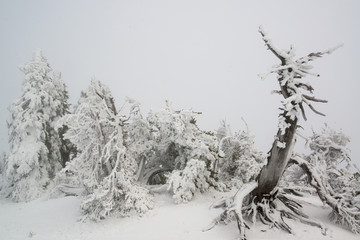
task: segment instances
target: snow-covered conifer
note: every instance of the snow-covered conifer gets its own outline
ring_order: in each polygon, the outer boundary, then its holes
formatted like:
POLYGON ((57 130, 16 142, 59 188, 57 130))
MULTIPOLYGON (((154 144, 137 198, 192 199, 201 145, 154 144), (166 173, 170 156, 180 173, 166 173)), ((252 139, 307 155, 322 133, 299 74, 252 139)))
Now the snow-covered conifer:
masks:
POLYGON ((6 174, 5 176, 6 168, 6 163, 7 159, 6 159, 7 157, 5 152, 3 152, 0 156, 0 195, 2 192, 3 188, 4 188, 7 181, 6 180, 6 174))
POLYGON ((93 80, 87 90, 83 91, 75 112, 64 117, 60 122, 69 128, 63 136, 76 146, 77 152, 75 158, 67 164, 66 168, 59 175, 59 180, 71 185, 77 184, 85 187, 87 196, 83 202, 81 208, 86 217, 95 220, 102 219, 112 214, 128 215, 135 212, 141 215, 152 208, 152 199, 147 190, 138 184, 136 174, 138 170, 138 164, 132 154, 135 150, 129 151, 127 145, 128 135, 125 126, 136 113, 138 106, 129 99, 131 115, 130 117, 122 116, 116 109, 110 90, 99 81, 93 80))
POLYGON ((128 150, 131 155, 136 161, 138 163, 137 180, 143 183, 147 181, 144 175, 146 166, 154 155, 155 153, 155 146, 154 135, 152 134, 152 130, 147 120, 143 118, 143 117, 140 111, 140 103, 128 98, 128 102, 133 106, 130 110, 130 116, 128 119, 127 124, 124 125, 126 136, 125 140, 128 150))
POLYGON ((220 123, 220 127, 218 128, 216 132, 216 136, 219 143, 223 138, 233 135, 231 133, 230 125, 225 122, 227 121, 223 120, 220 123))
POLYGON ((93 78, 90 85, 86 90, 82 91, 81 96, 75 109, 74 113, 65 115, 58 123, 58 127, 66 126, 67 130, 63 137, 72 143, 76 149, 76 157, 69 162, 59 175, 58 178, 63 178, 61 181, 70 179, 65 176, 72 176, 73 180, 84 186, 87 192, 91 193, 103 179, 106 176, 111 172, 111 167, 100 164, 99 160, 101 157, 104 146, 110 139, 110 135, 114 132, 114 127, 108 123, 113 119, 116 114, 115 104, 112 96, 110 90, 99 81, 93 78))
POLYGON ((127 216, 133 213, 136 213, 142 215, 153 207, 153 203, 152 198, 149 194, 148 190, 140 186, 136 181, 137 164, 135 159, 128 153, 126 148, 123 144, 124 138, 121 127, 122 123, 118 122, 118 127, 113 133, 110 140, 104 147, 102 156, 99 160, 100 163, 112 166, 110 174, 105 177, 98 185, 98 186, 84 201, 81 206, 81 208, 85 215, 91 219, 95 220, 102 219, 112 214, 119 214, 122 216, 127 216))
POLYGON ((39 197, 48 186, 55 175, 61 168, 62 158, 61 154, 62 142, 61 137, 55 126, 57 120, 67 112, 67 99, 65 86, 57 73, 53 79, 50 75, 52 70, 39 49, 34 54, 32 60, 24 65, 20 68, 25 75, 23 83, 23 93, 20 99, 16 100, 10 107, 11 117, 9 123, 9 137, 10 149, 6 171, 12 198, 17 201, 28 201, 39 197))
MULTIPOLYGON (((69 109, 70 105, 68 102, 69 96, 68 97, 68 92, 66 88, 66 86, 61 77, 61 73, 59 72, 54 72, 54 77, 53 81, 55 86, 56 86, 56 90, 54 93, 59 101, 59 105, 57 109, 57 115, 61 117, 66 115, 66 114, 70 113, 69 109)), ((62 127, 57 129, 60 136, 60 140, 61 142, 59 143, 60 149, 59 148, 61 157, 60 159, 60 163, 64 168, 66 164, 70 159, 70 154, 73 147, 73 146, 68 140, 64 139, 63 135, 66 132, 67 128, 66 126, 62 126, 62 127)), ((57 117, 55 121, 59 120, 59 117, 57 117)), ((57 124, 58 123, 55 123, 55 128, 57 124)))
POLYGON ((3 174, 5 171, 6 154, 4 151, 0 156, 0 174, 3 174))
MULTIPOLYGON (((213 172, 214 165, 217 158, 216 137, 211 134, 200 130, 196 124, 196 112, 189 110, 174 111, 171 106, 167 101, 167 106, 164 110, 156 112, 149 112, 148 120, 155 134, 155 155, 147 166, 145 173, 149 183, 164 183, 164 178, 159 174, 166 172, 170 172, 169 179, 173 179, 172 175, 182 175, 179 171, 185 171, 186 167, 191 167, 193 170, 204 171, 199 168, 193 168, 187 164, 192 159, 202 161, 206 167, 206 171, 213 172), (160 182, 156 181, 155 176, 160 176, 160 182), (174 170, 180 170, 176 171, 172 172, 174 170)), ((173 188, 173 192, 176 194, 177 190, 173 188)), ((181 178, 185 181, 189 181, 186 178, 181 178)), ((196 175, 202 174, 208 175, 200 172, 196 175)), ((184 193, 189 190, 183 190, 184 193)), ((208 186, 201 190, 204 190, 209 186, 208 186)), ((185 198, 189 200, 187 196, 185 198)))
POLYGON ((248 182, 255 179, 255 178, 259 173, 261 168, 264 163, 264 156, 260 151, 255 149, 254 144, 254 136, 247 130, 238 132, 233 135, 232 136, 231 132, 220 140, 219 147, 220 151, 223 155, 219 162, 219 176, 221 180, 234 185, 238 186, 248 182))

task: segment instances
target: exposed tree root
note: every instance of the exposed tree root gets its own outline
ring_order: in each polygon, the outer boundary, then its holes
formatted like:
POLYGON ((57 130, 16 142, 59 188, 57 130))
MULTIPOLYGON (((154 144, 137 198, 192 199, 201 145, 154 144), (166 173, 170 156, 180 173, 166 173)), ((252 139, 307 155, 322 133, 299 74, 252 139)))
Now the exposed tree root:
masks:
POLYGON ((259 184, 256 182, 253 182, 246 184, 240 189, 237 192, 234 196, 229 199, 223 199, 213 204, 213 208, 224 207, 225 211, 211 223, 209 227, 203 231, 210 230, 219 223, 224 223, 226 224, 234 218, 236 219, 240 235, 240 239, 246 239, 245 232, 245 228, 249 228, 244 219, 242 214, 243 204, 244 198, 248 196, 259 184))
POLYGON ((210 230, 215 226, 220 223, 226 224, 232 221, 236 220, 241 240, 246 240, 245 229, 250 227, 245 220, 244 217, 249 221, 254 223, 259 219, 263 224, 271 226, 270 228, 274 227, 292 234, 293 232, 292 228, 287 224, 286 219, 292 219, 312 226, 319 227, 324 235, 326 234, 326 229, 322 224, 312 220, 302 211, 302 205, 287 197, 287 196, 279 187, 273 195, 266 196, 260 201, 255 201, 255 197, 252 197, 252 192, 257 186, 257 182, 251 182, 253 183, 246 184, 232 197, 228 199, 223 199, 213 204, 212 207, 216 208, 223 207, 224 211, 220 216, 215 219, 205 231, 210 230))
MULTIPOLYGON (((292 191, 288 189, 277 188, 273 193, 265 196, 259 201, 252 193, 258 187, 258 183, 253 182, 244 185, 233 197, 226 199, 222 199, 211 206, 214 208, 224 207, 223 213, 213 221, 209 227, 203 231, 209 230, 220 223, 226 224, 232 221, 236 220, 240 235, 241 240, 246 240, 245 229, 249 227, 245 219, 254 223, 259 219, 263 224, 283 230, 289 233, 293 233, 291 227, 286 223, 285 219, 290 219, 298 221, 302 223, 320 228, 325 236, 327 230, 322 224, 311 219, 302 211, 302 205, 288 197, 290 195, 301 195, 301 193, 292 191)), ((351 231, 360 235, 360 209, 352 207, 343 199, 321 180, 321 177, 315 172, 314 168, 311 164, 300 157, 296 155, 292 157, 292 161, 302 167, 309 177, 309 182, 316 190, 319 197, 322 201, 333 209, 333 217, 342 224, 350 227, 351 231)))

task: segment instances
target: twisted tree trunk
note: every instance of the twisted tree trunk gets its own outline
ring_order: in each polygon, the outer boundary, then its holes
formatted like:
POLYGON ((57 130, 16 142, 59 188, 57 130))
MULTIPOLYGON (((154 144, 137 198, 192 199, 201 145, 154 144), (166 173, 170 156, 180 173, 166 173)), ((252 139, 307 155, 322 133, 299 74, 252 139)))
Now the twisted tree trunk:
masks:
POLYGON ((302 205, 290 199, 277 187, 282 176, 292 156, 294 147, 296 140, 296 134, 298 121, 301 115, 306 120, 303 104, 307 105, 316 114, 324 115, 315 109, 309 102, 328 102, 303 93, 305 91, 312 93, 314 89, 309 83, 304 83, 301 79, 307 75, 320 76, 310 72, 311 66, 307 64, 326 54, 329 54, 340 46, 321 52, 313 52, 304 57, 294 60, 295 53, 292 47, 287 51, 281 50, 275 46, 262 28, 260 27, 259 31, 268 49, 280 60, 280 64, 272 68, 260 77, 264 78, 271 73, 277 73, 280 90, 275 92, 283 95, 282 108, 282 112, 279 117, 279 123, 277 133, 271 149, 268 154, 267 163, 261 170, 255 182, 247 184, 232 197, 228 199, 223 199, 212 206, 215 207, 224 207, 225 211, 217 218, 213 221, 209 229, 221 222, 226 222, 233 216, 237 221, 240 234, 240 239, 246 239, 245 233, 246 223, 242 216, 245 212, 248 217, 252 216, 252 221, 255 222, 257 217, 264 223, 292 233, 291 227, 285 223, 284 218, 292 219, 321 228, 325 234, 326 230, 322 225, 311 220, 301 211, 302 205))
POLYGON ((253 190, 252 194, 255 198, 256 203, 260 201, 265 197, 269 197, 278 184, 287 165, 289 161, 292 154, 295 143, 296 128, 297 124, 297 118, 295 121, 291 121, 291 127, 287 128, 285 134, 281 136, 281 131, 279 130, 276 136, 277 139, 275 140, 269 153, 270 153, 267 164, 262 169, 258 177, 258 187, 253 190), (280 148, 277 143, 279 142, 284 143, 286 147, 280 148))

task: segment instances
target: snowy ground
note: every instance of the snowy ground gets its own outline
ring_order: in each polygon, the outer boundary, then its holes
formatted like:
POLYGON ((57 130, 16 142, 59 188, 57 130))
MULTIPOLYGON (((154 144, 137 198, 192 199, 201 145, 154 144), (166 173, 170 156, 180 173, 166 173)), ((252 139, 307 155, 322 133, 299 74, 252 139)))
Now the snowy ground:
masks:
MULTIPOLYGON (((208 208, 212 202, 220 197, 217 192, 210 192, 203 195, 198 195, 191 203, 175 205, 169 195, 156 195, 157 204, 156 208, 143 217, 115 218, 105 220, 97 223, 91 222, 80 222, 79 206, 81 199, 73 197, 45 200, 39 200, 28 203, 14 203, 4 199, 0 199, 0 239, 13 240, 31 239, 38 240, 83 240, 102 239, 111 240, 115 239, 138 240, 166 240, 170 239, 175 240, 191 239, 202 240, 237 239, 238 231, 234 223, 225 226, 220 225, 207 232, 202 231, 221 210, 208 208)), ((248 239, 317 239, 322 240, 333 239, 359 239, 359 237, 344 229, 329 222, 326 217, 330 210, 322 206, 321 202, 314 198, 304 199, 315 203, 316 207, 306 204, 305 210, 308 214, 324 223, 329 228, 327 236, 322 235, 320 229, 289 220, 288 224, 295 229, 295 235, 291 235, 276 229, 272 229, 259 223, 247 232, 248 239)))

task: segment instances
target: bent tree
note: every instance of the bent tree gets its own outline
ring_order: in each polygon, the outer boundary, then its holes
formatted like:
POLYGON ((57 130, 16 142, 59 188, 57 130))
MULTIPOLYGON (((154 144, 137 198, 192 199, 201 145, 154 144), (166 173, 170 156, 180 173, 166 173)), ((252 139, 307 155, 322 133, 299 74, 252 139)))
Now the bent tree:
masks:
POLYGON ((329 54, 338 47, 322 52, 313 52, 304 57, 294 60, 295 55, 294 48, 290 46, 290 50, 286 52, 276 47, 268 37, 264 30, 261 27, 259 30, 268 49, 281 61, 280 65, 273 68, 260 76, 264 78, 271 73, 277 73, 280 90, 276 92, 284 97, 282 109, 282 113, 279 116, 279 121, 278 130, 267 160, 267 164, 262 169, 258 177, 258 186, 251 192, 255 196, 257 202, 262 200, 270 195, 277 185, 292 155, 294 145, 296 141, 296 131, 298 126, 298 122, 301 114, 305 120, 307 120, 304 108, 306 104, 311 110, 317 114, 324 116, 324 114, 318 111, 311 105, 310 101, 326 103, 328 101, 319 99, 311 95, 305 94, 304 91, 308 92, 312 94, 314 89, 309 83, 305 83, 301 80, 307 75, 320 76, 309 71, 312 67, 308 63, 321 57, 325 54, 329 54))
MULTIPOLYGON (((277 133, 267 158, 267 163, 261 170, 255 181, 245 184, 232 198, 221 200, 213 205, 215 207, 223 207, 225 210, 219 217, 215 219, 210 227, 210 229, 220 222, 227 222, 233 219, 237 221, 238 228, 240 232, 240 239, 246 239, 245 232, 245 228, 249 228, 243 216, 247 216, 253 223, 258 219, 265 224, 282 229, 292 234, 292 228, 285 222, 284 218, 300 220, 300 222, 316 226, 322 229, 323 235, 327 231, 321 224, 311 220, 301 210, 302 206, 293 200, 278 186, 280 179, 290 160, 298 164, 305 169, 308 174, 310 179, 314 179, 312 186, 316 188, 320 198, 334 208, 339 207, 333 197, 327 195, 320 182, 315 182, 318 178, 306 163, 293 154, 293 150, 296 139, 299 118, 307 119, 304 106, 308 106, 314 113, 324 116, 324 114, 320 112, 313 107, 312 102, 326 103, 326 100, 319 99, 313 96, 313 87, 302 80, 308 75, 319 77, 319 75, 308 71, 312 68, 308 63, 322 57, 326 54, 330 54, 340 46, 321 52, 313 52, 304 57, 295 59, 295 51, 292 45, 287 52, 276 47, 261 26, 259 31, 268 49, 280 60, 280 64, 272 68, 259 77, 264 78, 273 73, 278 74, 277 78, 279 85, 279 90, 274 92, 280 94, 283 98, 277 133)), ((341 214, 345 207, 340 211, 336 211, 341 214)), ((350 211, 345 211, 347 215, 350 211)))

